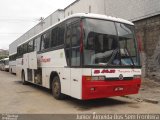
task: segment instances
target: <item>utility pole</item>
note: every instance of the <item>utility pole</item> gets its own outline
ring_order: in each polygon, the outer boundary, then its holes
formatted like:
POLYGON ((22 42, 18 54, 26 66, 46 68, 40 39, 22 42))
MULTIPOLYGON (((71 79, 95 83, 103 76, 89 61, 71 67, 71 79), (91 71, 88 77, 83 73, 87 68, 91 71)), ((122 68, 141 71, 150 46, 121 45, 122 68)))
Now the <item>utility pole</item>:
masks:
POLYGON ((44 23, 44 18, 42 17, 40 17, 39 21, 41 22, 39 24, 41 25, 41 29, 43 32, 43 25, 45 22, 44 23))
POLYGON ((42 24, 44 23, 44 18, 42 17, 41 16, 39 20, 41 25, 42 24))

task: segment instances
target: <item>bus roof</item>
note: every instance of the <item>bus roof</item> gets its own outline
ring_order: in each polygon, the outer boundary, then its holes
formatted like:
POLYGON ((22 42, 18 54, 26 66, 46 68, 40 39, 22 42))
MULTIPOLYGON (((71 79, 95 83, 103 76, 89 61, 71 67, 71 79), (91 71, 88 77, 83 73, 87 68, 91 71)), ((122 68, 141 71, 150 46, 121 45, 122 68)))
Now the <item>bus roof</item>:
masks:
POLYGON ((9 60, 9 58, 5 58, 2 60, 9 60))
POLYGON ((66 18, 67 19, 71 18, 74 17, 72 18, 77 17, 83 17, 92 18, 101 19, 113 21, 118 22, 124 23, 132 25, 135 25, 133 23, 124 19, 120 18, 118 18, 110 16, 103 15, 99 14, 87 13, 78 13, 74 14, 66 18))
POLYGON ((57 25, 66 20, 77 17, 91 18, 100 19, 108 20, 116 22, 125 23, 125 24, 134 25, 133 23, 124 19, 120 18, 113 17, 104 15, 89 13, 76 13, 74 14, 69 16, 53 25, 49 27, 37 34, 32 37, 21 43, 16 47, 18 47, 23 44, 27 42, 37 36, 48 30, 53 27, 57 25))

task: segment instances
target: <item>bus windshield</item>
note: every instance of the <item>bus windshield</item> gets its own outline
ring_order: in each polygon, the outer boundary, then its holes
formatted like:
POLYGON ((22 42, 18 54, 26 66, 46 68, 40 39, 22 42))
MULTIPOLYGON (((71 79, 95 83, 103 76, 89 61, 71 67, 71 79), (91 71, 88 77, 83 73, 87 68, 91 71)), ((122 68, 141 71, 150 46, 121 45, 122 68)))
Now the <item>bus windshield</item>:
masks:
POLYGON ((139 56, 137 48, 137 46, 134 33, 134 26, 122 23, 121 23, 110 21, 96 19, 92 19, 86 18, 84 21, 84 29, 85 33, 84 46, 84 66, 88 66, 86 65, 93 66, 140 66, 139 60, 139 56))

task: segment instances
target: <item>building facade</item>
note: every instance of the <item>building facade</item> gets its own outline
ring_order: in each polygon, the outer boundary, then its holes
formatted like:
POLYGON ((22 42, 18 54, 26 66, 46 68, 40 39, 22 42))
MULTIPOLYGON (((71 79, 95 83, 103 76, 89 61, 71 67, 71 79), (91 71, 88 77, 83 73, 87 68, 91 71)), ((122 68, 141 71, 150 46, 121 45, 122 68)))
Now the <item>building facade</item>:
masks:
POLYGON ((156 16, 149 17, 138 21, 133 22, 135 23, 137 35, 138 39, 141 39, 142 43, 142 56, 143 62, 142 60, 143 71, 144 75, 149 76, 147 77, 153 78, 159 81, 160 75, 160 15, 156 15, 156 16))
POLYGON ((159 14, 160 12, 160 1, 158 0, 77 0, 71 4, 64 9, 65 14, 65 18, 66 17, 72 14, 81 12, 86 13, 92 13, 105 14, 105 15, 117 17, 125 19, 132 21, 136 21, 142 19, 159 14))
POLYGON ((105 14, 104 4, 104 0, 77 0, 71 4, 64 9, 65 14, 64 12, 65 17, 66 17, 72 14, 77 13, 90 13, 101 14, 105 14))

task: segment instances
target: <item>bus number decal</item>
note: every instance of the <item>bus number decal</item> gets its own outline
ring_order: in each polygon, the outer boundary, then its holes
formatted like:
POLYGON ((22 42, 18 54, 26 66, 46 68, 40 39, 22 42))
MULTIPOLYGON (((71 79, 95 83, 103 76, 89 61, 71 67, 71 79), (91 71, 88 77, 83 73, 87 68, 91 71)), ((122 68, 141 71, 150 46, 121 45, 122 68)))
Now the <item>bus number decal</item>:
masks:
POLYGON ((103 71, 98 70, 94 70, 94 74, 107 73, 115 73, 115 70, 101 70, 103 71))

